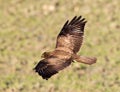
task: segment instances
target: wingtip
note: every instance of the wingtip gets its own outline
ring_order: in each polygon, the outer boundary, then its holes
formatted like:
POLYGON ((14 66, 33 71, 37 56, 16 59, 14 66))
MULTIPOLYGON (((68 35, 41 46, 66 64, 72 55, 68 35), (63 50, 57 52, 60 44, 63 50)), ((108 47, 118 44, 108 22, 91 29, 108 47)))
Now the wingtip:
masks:
POLYGON ((47 65, 49 64, 44 61, 40 61, 35 67, 35 68, 32 69, 37 73, 39 74, 37 75, 40 75, 43 79, 47 80, 53 76, 55 74, 59 72, 55 70, 52 65, 47 65))
POLYGON ((88 21, 84 21, 85 25, 87 22, 88 21))
POLYGON ((68 26, 69 21, 70 20, 67 20, 64 25, 64 28, 67 24, 68 26))
POLYGON ((70 21, 68 20, 66 21, 62 29, 61 30, 60 34, 59 32, 59 37, 61 35, 65 35, 66 33, 64 31, 65 29, 67 33, 68 33, 68 31, 69 27, 71 31, 72 26, 74 29, 76 26, 76 30, 77 28, 81 31, 84 32, 84 27, 87 22, 85 18, 80 15, 81 16, 76 17, 78 16, 74 16, 70 21), (67 30, 67 28, 68 28, 68 29, 67 30))
POLYGON ((82 23, 86 23, 87 22, 85 18, 80 15, 81 16, 76 17, 78 16, 74 16, 72 20, 71 20, 69 24, 71 24, 71 25, 75 23, 79 23, 77 22, 82 23))
POLYGON ((81 15, 78 17, 83 17, 81 15))
POLYGON ((77 17, 78 16, 74 16, 73 19, 76 19, 77 17))
POLYGON ((88 21, 83 21, 82 23, 84 26, 87 22, 88 21))

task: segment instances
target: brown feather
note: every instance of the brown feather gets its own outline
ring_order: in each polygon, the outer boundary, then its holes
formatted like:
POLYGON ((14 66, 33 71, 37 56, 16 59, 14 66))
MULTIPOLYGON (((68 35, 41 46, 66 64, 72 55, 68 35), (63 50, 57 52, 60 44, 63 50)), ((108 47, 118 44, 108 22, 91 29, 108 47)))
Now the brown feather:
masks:
POLYGON ((77 53, 79 50, 81 46, 83 41, 84 29, 85 23, 88 21, 84 21, 85 19, 86 18, 81 18, 81 17, 80 15, 77 19, 76 15, 70 22, 69 24, 68 21, 66 25, 66 22, 62 29, 57 38, 57 41, 56 48, 60 47, 64 47, 69 48, 72 52, 77 53))
POLYGON ((97 59, 94 57, 82 56, 81 56, 74 54, 72 57, 75 61, 80 62, 85 64, 89 64, 90 65, 96 63, 97 59))
POLYGON ((71 21, 67 20, 60 32, 58 36, 57 37, 57 41, 55 50, 51 52, 45 52, 42 54, 42 58, 43 58, 36 66, 35 68, 34 68, 37 73, 41 76, 42 76, 42 78, 47 80, 48 79, 52 76, 70 65, 73 60, 77 60, 76 61, 88 64, 94 63, 92 62, 97 60, 95 58, 87 57, 80 56, 80 57, 76 55, 80 48, 82 44, 83 40, 84 31, 84 27, 87 21, 86 22, 84 17, 83 19, 80 15, 79 17, 75 16, 71 21))
POLYGON ((69 54, 68 57, 64 55, 66 53, 62 54, 64 53, 62 51, 61 54, 57 52, 55 53, 58 53, 53 56, 49 58, 41 60, 36 66, 34 69, 37 73, 38 72, 39 75, 43 77, 42 78, 47 80, 48 79, 53 75, 57 73, 61 70, 65 68, 71 64, 72 60, 73 59, 69 58, 69 54))

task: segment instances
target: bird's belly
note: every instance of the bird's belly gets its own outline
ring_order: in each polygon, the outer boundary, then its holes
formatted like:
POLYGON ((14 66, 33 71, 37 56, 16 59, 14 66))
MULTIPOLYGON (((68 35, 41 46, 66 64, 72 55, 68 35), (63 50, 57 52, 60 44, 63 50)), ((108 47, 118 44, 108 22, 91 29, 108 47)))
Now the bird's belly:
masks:
POLYGON ((66 60, 71 58, 72 54, 68 52, 60 50, 56 50, 55 53, 57 54, 53 55, 58 58, 66 60))

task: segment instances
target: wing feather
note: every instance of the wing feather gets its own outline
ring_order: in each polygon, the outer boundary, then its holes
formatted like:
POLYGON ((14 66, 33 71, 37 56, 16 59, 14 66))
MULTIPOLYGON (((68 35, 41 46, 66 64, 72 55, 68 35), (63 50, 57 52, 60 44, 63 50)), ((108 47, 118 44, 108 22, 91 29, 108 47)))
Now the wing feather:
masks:
POLYGON ((39 62, 34 69, 41 77, 42 75, 42 78, 47 80, 48 79, 53 75, 57 73, 61 70, 65 68, 70 65, 73 60, 74 59, 78 61, 79 62, 81 62, 90 64, 94 63, 92 62, 97 60, 95 58, 87 57, 79 57, 75 58, 73 57, 74 53, 76 56, 76 54, 79 50, 82 44, 83 40, 84 31, 84 27, 87 21, 86 22, 84 17, 83 19, 82 16, 77 17, 76 15, 69 23, 69 20, 66 21, 57 38, 57 41, 55 50, 53 52, 47 53, 50 55, 46 55, 49 57, 44 57, 44 59, 39 62))
POLYGON ((42 78, 47 80, 48 79, 52 76, 57 73, 61 70, 65 68, 71 64, 71 60, 69 60, 65 61, 57 58, 50 58, 50 60, 48 59, 44 59, 39 62, 34 69, 41 77, 42 75, 42 78))
POLYGON ((56 48, 61 47, 65 47, 70 49, 75 53, 77 53, 79 50, 82 44, 83 40, 84 31, 84 27, 87 21, 86 22, 84 17, 83 19, 82 16, 77 17, 76 15, 69 23, 69 20, 67 20, 59 34, 57 38, 56 48))

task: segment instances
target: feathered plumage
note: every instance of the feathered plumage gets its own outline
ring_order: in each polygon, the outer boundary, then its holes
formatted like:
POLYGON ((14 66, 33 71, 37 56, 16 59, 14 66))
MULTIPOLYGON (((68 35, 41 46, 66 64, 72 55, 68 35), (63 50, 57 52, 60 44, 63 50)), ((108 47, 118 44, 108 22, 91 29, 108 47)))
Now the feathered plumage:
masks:
POLYGON ((53 75, 57 73, 61 70, 65 68, 71 64, 73 60, 75 60, 82 63, 88 64, 92 64, 96 62, 96 58, 95 57, 91 57, 81 56, 77 55, 77 53, 79 50, 82 44, 83 40, 84 31, 84 27, 87 21, 86 22, 84 17, 83 19, 80 15, 79 17, 75 16, 71 21, 67 20, 62 29, 57 37, 57 41, 55 50, 51 52, 44 52, 42 55, 43 59, 37 64, 35 68, 34 68, 36 72, 38 72, 39 75, 42 76, 43 79, 48 79, 53 75))

